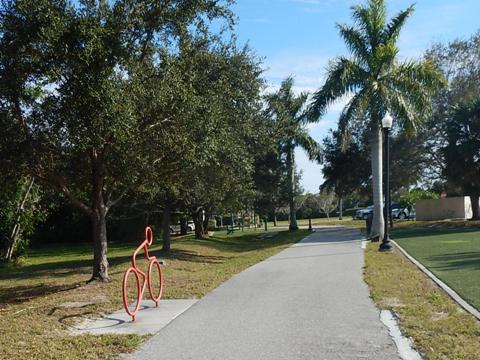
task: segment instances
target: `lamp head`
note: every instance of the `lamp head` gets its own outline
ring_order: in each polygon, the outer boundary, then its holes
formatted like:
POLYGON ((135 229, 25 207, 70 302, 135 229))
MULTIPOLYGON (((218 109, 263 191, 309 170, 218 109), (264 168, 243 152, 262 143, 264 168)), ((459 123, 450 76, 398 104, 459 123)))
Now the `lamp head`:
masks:
POLYGON ((393 123, 393 119, 389 112, 386 112, 386 113, 382 120, 382 127, 388 129, 390 129, 391 128, 393 123))

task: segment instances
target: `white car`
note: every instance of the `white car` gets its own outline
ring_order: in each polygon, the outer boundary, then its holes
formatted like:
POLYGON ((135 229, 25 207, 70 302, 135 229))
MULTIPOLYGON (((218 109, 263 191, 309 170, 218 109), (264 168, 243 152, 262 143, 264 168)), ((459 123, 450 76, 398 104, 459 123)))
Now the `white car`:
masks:
MULTIPOLYGON (((181 226, 180 224, 170 225, 170 233, 180 233, 181 231, 181 226)), ((191 220, 189 221, 187 221, 187 232, 191 232, 195 230, 195 225, 193 221, 191 220)))
POLYGON ((410 218, 409 217, 409 213, 408 208, 404 207, 399 204, 392 204, 391 207, 391 213, 393 218, 402 220, 410 218))
POLYGON ((358 219, 365 220, 369 217, 368 216, 372 215, 373 213, 374 206, 372 205, 366 208, 357 210, 354 216, 354 219, 358 219))

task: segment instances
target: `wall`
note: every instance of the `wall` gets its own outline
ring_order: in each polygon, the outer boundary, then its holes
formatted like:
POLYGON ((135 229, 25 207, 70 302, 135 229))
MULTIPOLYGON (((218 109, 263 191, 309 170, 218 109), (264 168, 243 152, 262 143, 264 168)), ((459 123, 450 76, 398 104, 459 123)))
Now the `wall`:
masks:
POLYGON ((472 218, 472 210, 470 197, 450 197, 452 198, 447 198, 431 200, 420 200, 416 202, 416 220, 433 220, 456 219, 467 219, 472 218))

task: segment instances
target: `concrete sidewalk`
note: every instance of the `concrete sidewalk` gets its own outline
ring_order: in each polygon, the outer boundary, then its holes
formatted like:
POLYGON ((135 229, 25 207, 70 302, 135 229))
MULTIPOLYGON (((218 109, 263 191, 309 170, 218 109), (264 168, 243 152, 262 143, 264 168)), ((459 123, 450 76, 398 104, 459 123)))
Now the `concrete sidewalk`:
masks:
POLYGON ((379 318, 379 313, 369 296, 368 289, 362 278, 363 254, 361 247, 361 235, 355 230, 343 228, 317 228, 315 232, 302 241, 270 258, 247 269, 223 284, 202 299, 144 344, 140 350, 128 357, 132 359, 199 359, 203 360, 252 359, 399 359, 396 347, 379 318))

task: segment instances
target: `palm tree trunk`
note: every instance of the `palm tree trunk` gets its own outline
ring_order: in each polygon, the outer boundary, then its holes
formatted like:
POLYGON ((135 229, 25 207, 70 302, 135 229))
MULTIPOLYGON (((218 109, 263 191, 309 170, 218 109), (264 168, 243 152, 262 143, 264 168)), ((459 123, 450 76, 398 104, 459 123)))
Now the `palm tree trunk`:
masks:
POLYGON ((372 131, 371 144, 371 155, 372 177, 372 184, 373 196, 374 210, 371 230, 369 236, 371 238, 377 240, 383 239, 384 233, 383 201, 382 180, 382 131, 379 126, 372 131))
POLYGON ((298 230, 298 226, 296 217, 295 200, 295 188, 294 190, 295 182, 295 172, 294 147, 290 145, 287 150, 287 157, 286 161, 287 171, 287 179, 289 200, 290 220, 289 230, 298 230))

